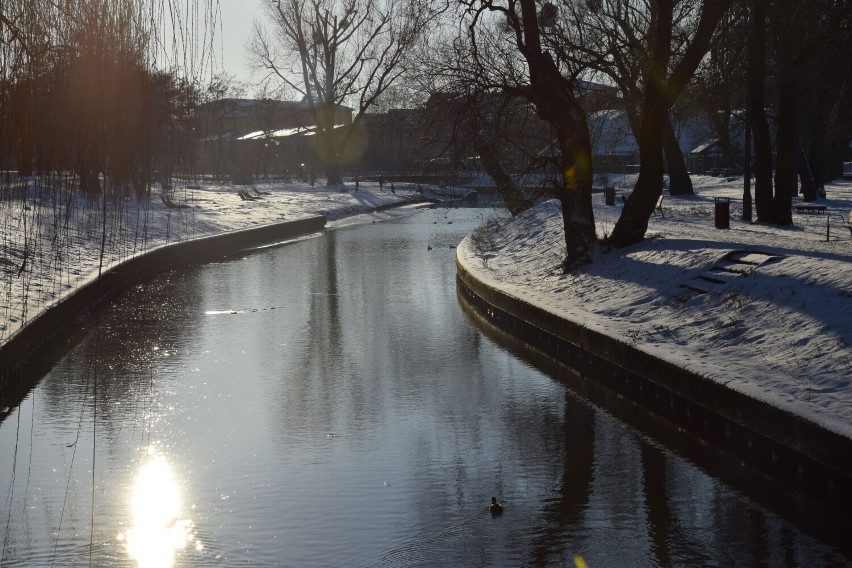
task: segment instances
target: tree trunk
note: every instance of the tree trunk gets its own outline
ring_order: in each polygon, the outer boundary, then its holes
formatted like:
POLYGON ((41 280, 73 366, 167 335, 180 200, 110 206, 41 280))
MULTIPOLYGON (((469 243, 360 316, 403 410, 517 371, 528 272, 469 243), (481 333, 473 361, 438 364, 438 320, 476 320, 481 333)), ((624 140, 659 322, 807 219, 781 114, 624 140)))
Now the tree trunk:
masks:
POLYGON ((662 145, 664 122, 666 113, 665 104, 660 93, 653 87, 646 87, 646 100, 638 138, 640 154, 640 173, 633 191, 628 199, 608 241, 612 245, 618 248, 631 245, 641 241, 646 231, 657 200, 662 193, 664 171, 662 145))
POLYGON ((792 224, 792 197, 798 193, 798 175, 795 163, 794 138, 794 128, 791 123, 792 101, 784 100, 792 97, 790 93, 782 93, 786 90, 783 86, 779 95, 777 124, 776 131, 776 151, 775 194, 773 203, 775 208, 774 222, 780 225, 787 225, 792 224))
POLYGON ((790 26, 792 7, 788 0, 776 3, 776 10, 781 20, 780 42, 776 128, 776 163, 774 204, 775 212, 775 222, 780 225, 792 225, 792 197, 798 194, 798 175, 795 162, 796 158, 795 94, 794 89, 796 75, 792 55, 790 26))
POLYGON ((325 166, 325 170, 327 178, 326 183, 327 186, 338 186, 342 184, 342 176, 340 164, 336 161, 329 161, 325 166))
POLYGON ((592 184, 592 165, 591 142, 586 116, 573 91, 573 83, 562 75, 550 55, 541 48, 536 0, 521 0, 523 31, 526 41, 521 50, 529 66, 530 86, 522 91, 524 96, 533 103, 540 118, 555 128, 560 150, 559 168, 563 180, 556 190, 562 207, 563 225, 565 231, 566 255, 563 265, 566 270, 577 263, 590 261, 589 254, 596 240, 591 194, 592 184))
POLYGON ((480 163, 485 171, 495 182, 497 191, 505 206, 513 217, 532 207, 533 200, 526 196, 505 169, 496 142, 499 136, 490 120, 481 111, 488 105, 482 92, 478 92, 465 98, 454 121, 462 133, 462 144, 471 144, 478 155, 480 163))
POLYGON ((666 71, 669 65, 673 24, 673 3, 669 0, 660 0, 652 5, 651 26, 649 33, 649 59, 646 64, 643 104, 638 142, 640 154, 640 173, 633 191, 613 229, 609 242, 619 248, 640 242, 646 233, 649 220, 657 200, 662 193, 664 168, 662 145, 665 126, 669 109, 674 99, 667 92, 666 71))
POLYGON ((486 140, 481 131, 477 130, 472 134, 475 148, 480 157, 480 161, 486 173, 491 176, 504 203, 512 216, 516 216, 529 208, 532 204, 532 200, 527 198, 505 170, 497 154, 495 145, 492 140, 486 140))
POLYGON ((766 38, 765 5, 764 0, 753 0, 751 4, 752 9, 749 44, 748 61, 748 112, 754 143, 755 205, 757 220, 761 222, 774 222, 772 174, 772 154, 768 123, 765 111, 766 38))
POLYGON ((322 167, 326 174, 326 186, 332 186, 340 185, 342 181, 341 174, 339 151, 339 142, 335 128, 335 108, 333 104, 325 104, 316 109, 316 118, 315 151, 321 162, 322 167))
POLYGON ((670 119, 666 119, 663 131, 663 148, 668 168, 669 178, 669 189, 670 195, 690 195, 694 194, 693 186, 676 136, 670 119))
POLYGON ((749 113, 751 118, 754 144, 754 172, 755 186, 754 190, 756 215, 759 222, 774 222, 774 212, 772 207, 773 197, 772 172, 772 154, 768 123, 765 113, 762 109, 758 110, 751 109, 749 113))
MULTIPOLYGON (((561 152, 560 169, 562 176, 561 186, 557 190, 557 195, 561 203, 566 242, 566 256, 563 267, 567 270, 576 263, 590 261, 589 254, 596 240, 596 236, 591 196, 593 179, 591 143, 586 118, 576 99, 570 94, 570 101, 574 106, 567 106, 568 101, 561 102, 546 94, 552 107, 548 110, 559 114, 554 122, 557 132, 557 138, 561 152)), ((565 98, 570 92, 569 87, 563 86, 561 95, 565 98)), ((557 90, 552 87, 548 90, 552 93, 557 90)), ((544 105, 535 103, 538 109, 544 105)))

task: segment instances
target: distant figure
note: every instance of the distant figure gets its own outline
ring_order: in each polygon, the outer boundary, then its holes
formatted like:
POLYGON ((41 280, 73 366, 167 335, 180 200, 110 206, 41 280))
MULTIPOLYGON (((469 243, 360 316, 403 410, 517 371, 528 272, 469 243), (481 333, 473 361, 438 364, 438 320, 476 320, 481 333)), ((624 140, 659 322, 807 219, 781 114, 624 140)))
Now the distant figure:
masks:
POLYGON ((501 516, 503 513, 503 509, 502 505, 497 502, 495 497, 492 496, 491 503, 489 507, 489 511, 493 517, 501 516))
POLYGON ((357 192, 359 189, 359 179, 357 176, 355 179, 355 191, 357 192))
POLYGON ((380 191, 383 191, 384 183, 384 179, 380 175, 379 180, 380 191))

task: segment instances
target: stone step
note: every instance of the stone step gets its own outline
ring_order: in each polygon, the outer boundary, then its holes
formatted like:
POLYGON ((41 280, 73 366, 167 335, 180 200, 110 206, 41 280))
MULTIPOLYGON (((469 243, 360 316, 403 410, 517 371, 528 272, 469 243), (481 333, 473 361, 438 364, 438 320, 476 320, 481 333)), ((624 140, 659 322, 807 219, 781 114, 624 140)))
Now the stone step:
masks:
POLYGON ((783 258, 779 255, 754 251, 732 251, 724 256, 723 259, 728 260, 735 263, 746 264, 755 266, 759 266, 767 262, 783 258))
POLYGON ((739 263, 724 259, 717 262, 714 266, 714 270, 718 270, 730 273, 735 273, 741 275, 747 275, 752 273, 756 267, 756 265, 739 263))
POLYGON ((715 294, 723 292, 727 287, 727 282, 701 276, 689 280, 684 286, 692 290, 704 293, 711 293, 715 294))

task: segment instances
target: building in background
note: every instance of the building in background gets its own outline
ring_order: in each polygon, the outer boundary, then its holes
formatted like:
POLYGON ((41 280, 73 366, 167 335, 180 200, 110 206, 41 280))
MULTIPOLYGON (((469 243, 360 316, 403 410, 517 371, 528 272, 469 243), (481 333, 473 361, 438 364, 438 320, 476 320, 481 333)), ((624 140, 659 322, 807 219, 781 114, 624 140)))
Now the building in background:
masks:
MULTIPOLYGON (((312 140, 315 134, 317 109, 305 102, 283 101, 268 99, 221 99, 200 105, 198 110, 199 170, 220 179, 229 179, 240 182, 273 177, 310 177, 318 166, 312 140)), ((342 131, 352 125, 352 109, 344 106, 335 106, 335 125, 342 131)))

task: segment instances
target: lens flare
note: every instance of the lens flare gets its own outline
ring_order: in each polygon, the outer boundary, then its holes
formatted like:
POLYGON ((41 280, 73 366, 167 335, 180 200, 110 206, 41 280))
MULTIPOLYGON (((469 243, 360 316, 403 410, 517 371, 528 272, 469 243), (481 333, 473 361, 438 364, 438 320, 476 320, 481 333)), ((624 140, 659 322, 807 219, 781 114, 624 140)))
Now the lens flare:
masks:
POLYGON ((564 188, 569 191, 574 191, 577 187, 577 174, 575 166, 570 166, 564 169, 563 174, 564 188))
POLYGON ((127 552, 140 568, 173 566, 176 554, 194 541, 192 520, 181 519, 181 501, 178 483, 166 459, 152 450, 142 469, 138 473, 133 490, 131 504, 132 526, 125 537, 118 537, 124 540, 127 552))

